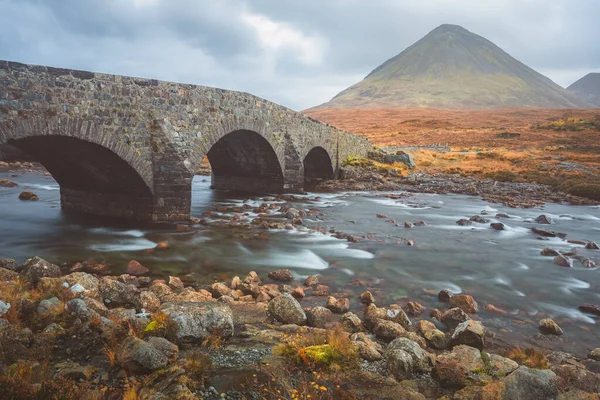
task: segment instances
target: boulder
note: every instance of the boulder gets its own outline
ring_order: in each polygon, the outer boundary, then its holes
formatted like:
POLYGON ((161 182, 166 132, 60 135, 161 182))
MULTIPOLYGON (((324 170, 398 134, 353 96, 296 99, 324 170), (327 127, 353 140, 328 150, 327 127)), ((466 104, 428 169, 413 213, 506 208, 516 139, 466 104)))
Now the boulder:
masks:
POLYGON ((125 284, 116 280, 114 280, 108 277, 104 277, 99 280, 98 288, 100 295, 105 303, 115 307, 124 306, 135 306, 138 302, 138 298, 137 298, 139 290, 133 285, 129 284, 125 284))
POLYGON ((330 309, 333 313, 343 314, 349 311, 349 299, 346 298, 338 299, 332 296, 329 296, 327 301, 326 308, 330 309))
POLYGON ((461 323, 466 321, 469 319, 468 315, 460 308, 456 307, 445 311, 441 316, 440 321, 444 324, 451 328, 456 326, 461 323))
POLYGON ((558 335, 562 335, 563 333, 562 329, 558 326, 555 321, 549 318, 546 318, 541 320, 538 325, 539 330, 544 334, 558 335))
POLYGON ((172 343, 165 338, 152 336, 147 341, 148 344, 152 346, 160 352, 167 358, 168 362, 174 362, 178 359, 179 351, 178 346, 172 343))
POLYGON ((386 320, 388 317, 386 308, 378 308, 375 304, 371 303, 367 307, 364 312, 363 320, 364 324, 367 329, 372 330, 377 322, 377 321, 382 320, 386 320))
POLYGON ((489 222, 489 220, 485 218, 480 215, 474 215, 468 220, 470 221, 479 223, 484 224, 489 222))
POLYGON ((412 358, 410 354, 405 351, 401 349, 394 349, 386 352, 386 364, 388 373, 393 376, 396 380, 401 381, 407 380, 412 378, 414 369, 414 363, 412 358))
POLYGON ((149 269, 145 267, 137 261, 135 260, 131 260, 128 264, 126 270, 127 274, 134 276, 140 276, 145 274, 149 272, 149 269))
POLYGON ((502 223, 491 223, 490 226, 495 230, 500 231, 505 230, 505 225, 502 223))
POLYGON ((56 314, 64 310, 64 305, 56 296, 51 298, 42 300, 38 305, 37 310, 37 314, 41 316, 48 316, 56 314))
POLYGON ((241 289, 241 287, 243 283, 239 277, 237 276, 235 276, 232 280, 230 287, 233 290, 241 289))
POLYGON ((553 258, 554 265, 555 264, 562 267, 571 268, 573 267, 573 263, 572 259, 568 257, 561 254, 558 255, 553 258))
POLYGON ((288 293, 285 293, 271 300, 268 305, 268 311, 271 316, 278 321, 284 324, 291 324, 302 325, 306 324, 307 318, 305 313, 296 299, 288 293))
POLYGON ((540 224, 554 224, 554 220, 552 218, 545 215, 539 215, 534 221, 540 224))
POLYGON ((9 269, 7 270, 16 271, 20 268, 14 259, 4 258, 0 258, 0 268, 9 269))
POLYGON ((359 317, 355 314, 351 312, 346 312, 342 317, 340 321, 341 325, 344 330, 350 333, 354 333, 359 332, 362 328, 362 322, 359 317))
POLYGON ((577 308, 582 312, 598 316, 600 316, 600 305, 588 304, 584 304, 580 306, 577 308))
POLYGON ((182 281, 179 277, 169 276, 169 283, 168 283, 172 288, 181 290, 185 287, 183 282, 182 281))
POLYGON ((227 296, 231 295, 232 291, 228 286, 222 283, 215 283, 211 285, 211 290, 213 297, 218 298, 222 296, 227 296))
POLYGON ((492 354, 488 354, 470 346, 458 345, 450 352, 438 354, 433 372, 433 377, 445 387, 454 388, 462 388, 469 385, 483 385, 493 380, 501 378, 513 372, 519 367, 517 363, 509 359, 492 354))
POLYGON ((415 317, 420 315, 425 312, 426 308, 426 307, 419 303, 414 301, 406 304, 405 308, 408 315, 415 317))
POLYGON ((49 262, 38 257, 34 257, 25 261, 25 262, 21 271, 21 275, 29 279, 34 283, 37 283, 41 278, 46 277, 55 278, 61 276, 61 272, 60 268, 56 265, 49 262))
POLYGON ((250 284, 260 285, 262 282, 260 278, 256 272, 255 271, 251 271, 247 276, 244 281, 245 284, 252 285, 250 284))
POLYGON ((54 364, 54 377, 61 377, 77 381, 87 381, 92 379, 97 372, 96 368, 89 366, 81 366, 80 364, 71 362, 63 362, 54 364))
POLYGON ((376 336, 378 338, 384 341, 389 342, 406 334, 406 330, 399 324, 395 322, 387 320, 378 320, 373 328, 373 332, 376 336))
POLYGON ((448 343, 446 336, 443 332, 437 329, 435 325, 431 322, 425 320, 421 320, 417 325, 418 330, 431 348, 442 350, 447 347, 448 343))
POLYGON ((530 400, 555 399, 558 395, 557 378, 555 373, 550 370, 542 370, 530 369, 522 365, 505 379, 504 400, 530 400))
POLYGON ((81 293, 87 297, 90 297, 100 299, 101 297, 99 293, 99 279, 93 275, 83 272, 74 272, 58 278, 39 278, 38 286, 42 291, 55 289, 57 287, 66 284, 70 287, 73 293, 81 293))
POLYGON ((170 317, 175 324, 175 336, 179 343, 198 343, 209 337, 216 336, 223 338, 230 338, 233 334, 234 328, 232 312, 230 307, 226 304, 217 302, 167 302, 161 306, 161 311, 170 317))
POLYGON ((389 310, 387 312, 387 319, 395 322, 400 324, 403 328, 408 329, 412 324, 410 320, 404 311, 400 306, 395 305, 391 305, 389 310))
POLYGON ((328 296, 329 294, 329 287, 325 285, 317 285, 313 287, 312 294, 314 296, 328 296))
POLYGON ((360 302, 363 304, 370 304, 375 302, 375 301, 374 297, 370 291, 364 291, 360 296, 360 302))
POLYGON ((333 317, 332 311, 324 307, 318 306, 313 308, 306 310, 306 321, 308 326, 318 328, 326 328, 328 324, 332 321, 333 317))
POLYGON ((273 280, 277 281, 286 282, 291 281, 293 280, 293 276, 290 270, 288 269, 280 269, 282 270, 273 271, 269 272, 268 277, 273 280))
POLYGON ((441 290, 438 294, 438 300, 443 303, 448 303, 450 300, 454 295, 455 294, 450 291, 445 289, 443 290, 441 290))
POLYGON ((477 348, 483 350, 485 342, 485 334, 483 325, 479 321, 467 320, 457 326, 452 336, 451 337, 450 346, 465 345, 477 348))
POLYGON ((413 362, 413 368, 415 372, 423 373, 430 372, 434 365, 434 356, 421 348, 421 346, 412 340, 405 338, 397 338, 389 344, 386 350, 386 357, 395 350, 402 350, 408 354, 409 354, 413 362))
POLYGON ((15 271, 0 267, 0 281, 9 281, 16 280, 19 278, 19 274, 15 271))
POLYGON ((600 250, 600 246, 594 242, 592 241, 593 242, 588 242, 585 247, 586 249, 593 250, 600 250))
POLYGON ((39 198, 35 193, 27 191, 23 191, 25 192, 21 192, 19 196, 19 199, 25 201, 37 201, 40 199, 39 198))
POLYGON ((146 290, 141 292, 139 298, 138 302, 139 302, 140 309, 144 309, 147 312, 153 313, 157 312, 160 308, 161 304, 160 300, 155 293, 151 291, 146 290))
POLYGON ((362 341, 354 341, 353 344, 357 347, 359 356, 363 359, 371 362, 380 360, 382 358, 382 354, 374 347, 362 341))
POLYGON ((600 361, 600 348, 596 348, 590 352, 589 358, 590 358, 596 361, 600 361))
POLYGON ((99 317, 99 314, 95 311, 89 308, 83 299, 78 298, 70 300, 66 304, 66 310, 71 313, 75 316, 83 321, 87 321, 93 318, 99 317))
POLYGON ((467 219, 461 219, 457 221, 456 220, 456 224, 460 225, 461 226, 468 226, 472 225, 472 221, 471 221, 467 219))
POLYGON ((314 286, 319 284, 319 280, 318 276, 310 276, 306 278, 304 282, 304 285, 308 287, 314 286))
POLYGON ((472 296, 464 294, 459 294, 461 295, 456 295, 449 299, 449 308, 453 308, 457 307, 461 309, 466 313, 473 314, 477 313, 478 309, 478 305, 472 296))
POLYGON ((560 254, 559 252, 553 249, 549 248, 545 248, 539 253, 543 256, 553 256, 551 257, 559 256, 560 254))
POLYGON ((168 358, 159 350, 151 344, 133 336, 129 336, 125 340, 117 352, 116 357, 119 363, 128 372, 134 374, 140 374, 151 372, 168 366, 168 358))

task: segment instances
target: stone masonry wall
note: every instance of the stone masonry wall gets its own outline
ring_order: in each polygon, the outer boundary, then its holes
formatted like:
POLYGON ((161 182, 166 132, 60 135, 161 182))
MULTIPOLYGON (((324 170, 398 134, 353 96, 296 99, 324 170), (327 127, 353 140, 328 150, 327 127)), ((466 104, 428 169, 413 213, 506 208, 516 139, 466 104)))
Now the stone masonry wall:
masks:
MULTIPOLYGON (((143 214, 153 221, 178 220, 188 218, 191 199, 191 179, 202 159, 216 142, 228 133, 239 130, 252 131, 266 139, 277 156, 284 179, 284 191, 302 191, 304 173, 303 160, 311 149, 318 146, 324 148, 331 157, 333 167, 336 172, 347 155, 365 155, 371 146, 368 140, 316 121, 299 113, 249 94, 208 87, 73 70, 0 61, 0 144, 7 143, 18 145, 19 139, 42 135, 70 136, 101 145, 115 153, 140 175, 154 196, 150 210, 144 209, 143 214)), ((115 205, 110 209, 88 206, 87 212, 122 215, 122 206, 115 205)), ((63 207, 74 207, 73 201, 64 200, 63 207)), ((218 187, 227 187, 226 179, 221 177, 218 187)))

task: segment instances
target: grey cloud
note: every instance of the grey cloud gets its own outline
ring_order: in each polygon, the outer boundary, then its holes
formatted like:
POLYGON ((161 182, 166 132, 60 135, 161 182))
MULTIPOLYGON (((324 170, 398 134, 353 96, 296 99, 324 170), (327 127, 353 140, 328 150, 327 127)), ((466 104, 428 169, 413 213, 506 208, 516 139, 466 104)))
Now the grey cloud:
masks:
POLYGON ((600 3, 596 0, 506 0, 491 2, 476 0, 370 0, 289 0, 45 0, 0 0, 0 58, 26 62, 180 81, 247 91, 297 109, 307 108, 328 100, 341 90, 359 80, 381 63, 397 54, 442 23, 458 24, 491 40, 515 57, 563 85, 568 85, 584 71, 600 71, 600 25, 595 21, 600 12, 600 3), (287 30, 271 44, 261 41, 260 33, 244 19, 248 13, 265 17, 287 30), (308 62, 303 52, 315 54, 308 62), (306 40, 308 48, 298 43, 306 40))

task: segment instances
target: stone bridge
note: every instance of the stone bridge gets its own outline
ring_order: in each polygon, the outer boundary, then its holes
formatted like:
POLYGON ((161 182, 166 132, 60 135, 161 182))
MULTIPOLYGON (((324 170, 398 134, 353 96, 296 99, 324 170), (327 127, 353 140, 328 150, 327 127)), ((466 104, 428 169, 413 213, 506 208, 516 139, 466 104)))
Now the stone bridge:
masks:
POLYGON ((372 146, 368 140, 314 120, 302 114, 246 93, 201 86, 17 63, 0 60, 0 144, 10 144, 29 154, 43 164, 60 185, 62 209, 146 221, 181 221, 190 217, 192 179, 206 155, 212 167, 212 188, 265 193, 302 192, 306 180, 335 178, 344 159, 350 155, 365 155, 372 146))

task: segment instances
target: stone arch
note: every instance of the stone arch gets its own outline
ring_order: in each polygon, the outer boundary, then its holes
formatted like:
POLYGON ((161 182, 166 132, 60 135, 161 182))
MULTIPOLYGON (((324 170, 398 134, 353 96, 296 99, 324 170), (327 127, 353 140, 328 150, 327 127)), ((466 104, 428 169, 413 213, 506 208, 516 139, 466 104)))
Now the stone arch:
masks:
POLYGON ((189 158, 192 169, 197 167, 206 154, 213 170, 212 187, 216 189, 227 189, 254 192, 283 192, 286 180, 286 156, 288 148, 291 144, 286 139, 285 134, 271 130, 270 123, 257 120, 230 118, 224 120, 219 124, 197 134, 199 138, 197 148, 189 158))
POLYGON ((305 184, 315 183, 315 181, 333 179, 335 176, 334 168, 331 155, 321 146, 315 146, 307 153, 303 160, 304 174, 304 178, 305 184))
POLYGON ((60 186, 62 208, 92 214, 144 220, 148 220, 153 211, 154 193, 152 163, 143 161, 142 152, 123 142, 112 133, 88 120, 64 117, 66 118, 31 118, 0 122, 0 143, 8 143, 31 155, 47 169, 60 186))
POLYGON ((100 188, 108 188, 108 182, 111 174, 118 179, 118 172, 111 168, 114 162, 116 167, 124 168, 123 173, 127 174, 136 189, 143 191, 147 195, 151 195, 153 191, 153 179, 152 166, 150 162, 145 162, 141 153, 132 146, 115 137, 112 133, 98 127, 93 121, 75 118, 30 118, 8 121, 0 124, 0 143, 6 143, 12 145, 33 156, 50 171, 60 184, 61 178, 68 186, 72 186, 86 174, 97 174, 96 179, 90 177, 92 181, 98 183, 100 188), (70 171, 66 169, 70 165, 83 167, 76 171, 70 171), (61 173, 73 173, 74 177, 61 177, 61 173), (100 170, 108 165, 108 171, 100 170))

